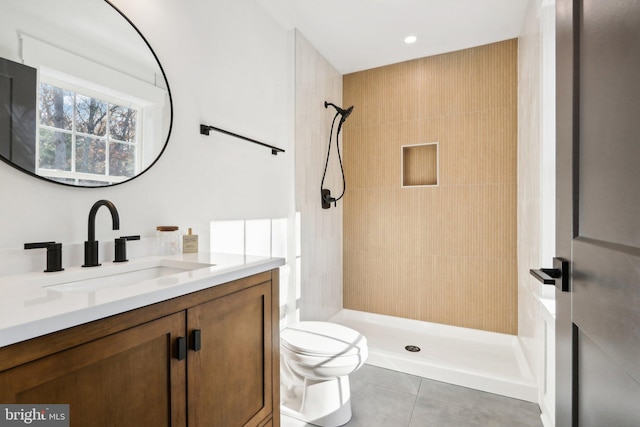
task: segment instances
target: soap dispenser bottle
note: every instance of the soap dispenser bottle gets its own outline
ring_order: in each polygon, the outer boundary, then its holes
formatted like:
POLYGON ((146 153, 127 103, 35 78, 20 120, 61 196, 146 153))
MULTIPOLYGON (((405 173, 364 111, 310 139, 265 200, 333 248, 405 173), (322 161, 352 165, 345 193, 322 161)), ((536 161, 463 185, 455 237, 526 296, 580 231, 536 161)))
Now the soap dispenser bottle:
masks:
POLYGON ((182 236, 183 238, 183 253, 198 253, 198 235, 192 234, 192 229, 188 227, 188 234, 182 236))

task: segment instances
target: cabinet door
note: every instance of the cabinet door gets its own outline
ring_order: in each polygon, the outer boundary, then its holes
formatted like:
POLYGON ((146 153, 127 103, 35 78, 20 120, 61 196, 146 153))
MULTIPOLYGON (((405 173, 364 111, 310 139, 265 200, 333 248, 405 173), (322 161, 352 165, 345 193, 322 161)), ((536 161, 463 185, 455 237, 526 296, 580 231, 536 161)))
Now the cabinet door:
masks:
POLYGON ((188 360, 188 420, 190 426, 225 427, 257 426, 266 419, 272 411, 272 352, 271 283, 267 282, 197 306, 187 311, 187 325, 190 332, 190 348, 188 360), (200 331, 200 349, 193 352, 194 331, 200 331))
POLYGON ((47 404, 70 404, 70 425, 79 427, 94 426, 136 426, 186 426, 185 378, 186 374, 186 360, 176 360, 176 337, 185 335, 185 316, 183 312, 153 321, 11 369, 0 374, 0 403, 47 404))

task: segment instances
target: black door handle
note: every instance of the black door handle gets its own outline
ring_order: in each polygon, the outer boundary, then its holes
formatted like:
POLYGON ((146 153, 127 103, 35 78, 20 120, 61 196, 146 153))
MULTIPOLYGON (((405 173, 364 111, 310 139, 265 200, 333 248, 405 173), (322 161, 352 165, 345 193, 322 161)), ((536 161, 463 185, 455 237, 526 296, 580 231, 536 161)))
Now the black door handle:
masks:
POLYGON ((536 279, 544 284, 549 285, 555 285, 555 279, 561 277, 561 271, 556 269, 544 268, 538 269, 531 269, 530 274, 536 278, 536 279))
POLYGON ((566 260, 561 258, 555 257, 553 261, 554 268, 550 268, 530 269, 530 274, 542 283, 549 285, 555 285, 560 290, 564 292, 569 292, 569 262, 566 260))

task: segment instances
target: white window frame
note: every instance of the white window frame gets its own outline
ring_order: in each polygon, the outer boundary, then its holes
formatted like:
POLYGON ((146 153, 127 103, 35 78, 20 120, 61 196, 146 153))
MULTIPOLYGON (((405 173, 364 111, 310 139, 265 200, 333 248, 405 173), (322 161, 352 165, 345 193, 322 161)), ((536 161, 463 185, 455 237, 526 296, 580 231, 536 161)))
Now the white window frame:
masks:
MULTIPOLYGON (((123 106, 132 107, 138 110, 138 127, 137 134, 139 149, 136 158, 136 175, 155 160, 164 142, 158 136, 163 134, 164 109, 167 97, 166 90, 110 67, 116 58, 104 58, 105 65, 49 44, 24 34, 19 34, 21 42, 21 55, 24 63, 38 69, 38 84, 42 82, 88 96, 123 106)), ((95 180, 102 175, 74 173, 78 179, 95 180)), ((130 177, 109 177, 108 182, 118 182, 130 179, 130 177)), ((56 175, 46 170, 46 176, 54 177, 56 175)))
MULTIPOLYGON (((76 136, 86 136, 76 131, 75 105, 74 107, 73 130, 58 129, 48 126, 44 126, 38 121, 38 131, 36 135, 36 174, 44 177, 62 179, 73 179, 77 185, 79 181, 94 181, 108 183, 118 183, 133 178, 129 176, 114 176, 109 174, 109 144, 111 140, 109 133, 99 139, 105 139, 106 148, 105 167, 105 173, 99 174, 78 172, 75 170, 76 136), (39 152, 40 146, 39 142, 40 132, 42 128, 61 132, 72 135, 73 146, 71 152, 71 171, 66 171, 39 167, 39 152)), ((141 171, 142 145, 143 140, 141 128, 144 121, 144 110, 141 106, 129 103, 125 100, 116 97, 110 94, 102 93, 94 89, 90 89, 70 77, 62 79, 54 77, 52 73, 40 73, 39 82, 70 91, 77 95, 88 96, 110 104, 127 107, 137 111, 136 126, 136 140, 130 144, 135 147, 135 165, 133 177, 141 171)), ((38 95, 40 86, 38 84, 38 95)))

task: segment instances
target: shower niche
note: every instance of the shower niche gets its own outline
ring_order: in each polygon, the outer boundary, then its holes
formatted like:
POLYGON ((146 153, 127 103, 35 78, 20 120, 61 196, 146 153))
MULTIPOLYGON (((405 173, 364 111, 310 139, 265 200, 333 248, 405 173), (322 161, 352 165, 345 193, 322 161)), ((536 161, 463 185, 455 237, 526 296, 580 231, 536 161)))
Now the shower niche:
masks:
POLYGON ((401 148, 401 187, 417 187, 438 186, 439 171, 438 152, 438 142, 409 145, 403 145, 401 148))

